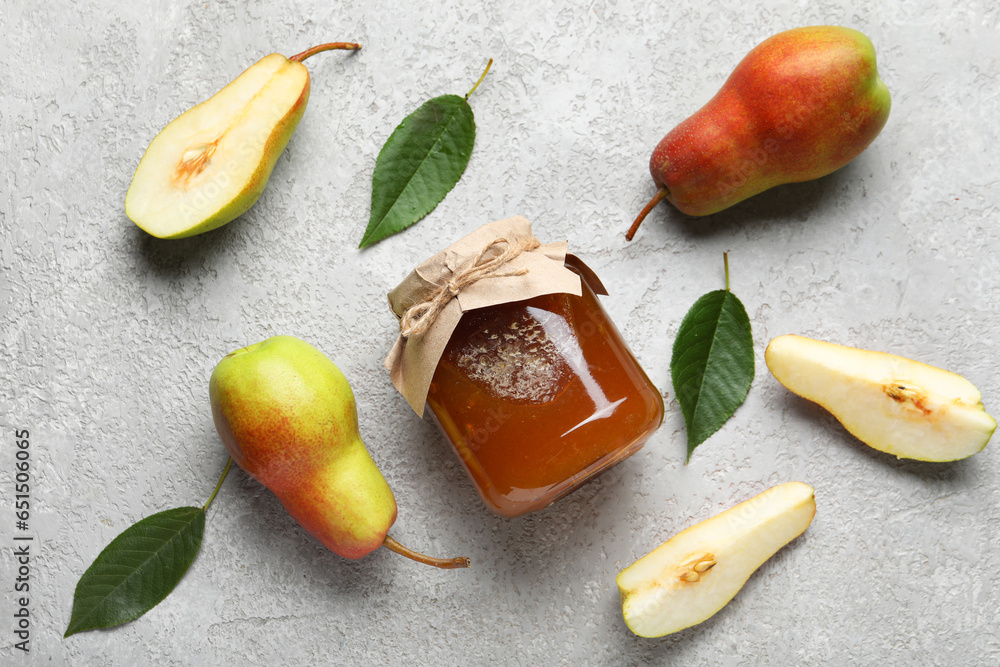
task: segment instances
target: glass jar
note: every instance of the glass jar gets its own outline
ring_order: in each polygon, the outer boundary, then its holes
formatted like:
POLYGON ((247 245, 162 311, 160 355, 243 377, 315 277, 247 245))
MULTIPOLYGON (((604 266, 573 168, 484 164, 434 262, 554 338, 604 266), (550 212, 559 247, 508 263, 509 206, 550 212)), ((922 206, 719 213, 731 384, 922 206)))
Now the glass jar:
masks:
MULTIPOLYGON (((585 279, 581 297, 560 292, 464 312, 437 365, 426 399, 429 407, 488 508, 503 516, 513 517, 541 509, 637 451, 662 422, 664 407, 661 395, 643 371, 585 279)), ((581 275, 567 255, 566 267, 581 275)))

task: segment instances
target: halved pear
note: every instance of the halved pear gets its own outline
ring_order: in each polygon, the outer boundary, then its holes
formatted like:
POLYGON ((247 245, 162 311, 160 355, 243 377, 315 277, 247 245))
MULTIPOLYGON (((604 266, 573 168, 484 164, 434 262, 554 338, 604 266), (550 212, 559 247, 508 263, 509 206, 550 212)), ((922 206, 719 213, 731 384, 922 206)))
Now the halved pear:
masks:
POLYGON ((868 351, 792 335, 784 335, 772 340, 765 353, 766 363, 774 377, 792 392, 826 408, 856 437, 873 448, 899 457, 927 461, 950 461, 964 458, 983 450, 997 427, 996 421, 985 411, 979 390, 960 375, 916 361, 883 352, 868 351))
POLYGON ((315 47, 290 58, 277 53, 265 56, 208 100, 188 110, 165 127, 151 142, 137 168, 125 199, 126 214, 143 230, 158 238, 182 238, 211 230, 230 222, 250 208, 263 192, 274 165, 294 132, 305 110, 310 90, 310 75, 301 61, 318 52, 331 49, 358 49, 361 45, 350 43, 331 43, 315 47))
POLYGON ((724 607, 736 594, 756 570, 781 548, 806 530, 815 515, 814 488, 802 482, 787 482, 774 487, 713 517, 687 528, 621 572, 616 579, 622 604, 622 611, 625 622, 632 632, 643 637, 657 637, 676 632, 704 621, 724 607))

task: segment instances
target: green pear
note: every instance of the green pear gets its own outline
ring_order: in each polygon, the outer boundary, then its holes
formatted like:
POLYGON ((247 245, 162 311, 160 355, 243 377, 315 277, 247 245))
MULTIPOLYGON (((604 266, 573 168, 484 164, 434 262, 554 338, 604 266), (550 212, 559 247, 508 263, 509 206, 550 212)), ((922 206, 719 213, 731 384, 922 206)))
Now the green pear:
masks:
POLYGON ((250 208, 263 192, 275 163, 293 134, 305 110, 310 90, 309 72, 301 62, 315 53, 332 49, 360 49, 360 44, 339 42, 320 45, 289 58, 277 53, 264 57, 208 100, 188 110, 167 125, 151 142, 137 168, 125 198, 126 215, 139 227, 157 238, 182 238, 215 229, 233 220, 250 208))
POLYGON ((913 360, 883 352, 864 350, 793 335, 783 335, 772 340, 765 351, 766 364, 774 377, 790 391, 825 408, 833 414, 849 432, 872 448, 903 458, 942 462, 965 458, 985 449, 998 424, 984 409, 979 389, 960 375, 913 360))
POLYGON ((391 490, 360 437, 354 396, 348 381, 334 363, 315 347, 300 339, 288 336, 276 336, 230 353, 221 360, 212 373, 209 391, 214 421, 220 437, 235 462, 275 494, 295 520, 332 551, 346 558, 359 559, 382 545, 417 560, 441 567, 468 567, 468 559, 435 559, 416 554, 395 542, 387 533, 397 517, 397 505, 391 490))
POLYGON ((806 530, 814 518, 816 508, 813 488, 801 482, 785 482, 686 529, 620 572, 616 580, 622 604, 623 617, 629 629, 641 637, 657 637, 676 632, 706 620, 725 606, 741 589, 752 574, 775 553, 806 530))

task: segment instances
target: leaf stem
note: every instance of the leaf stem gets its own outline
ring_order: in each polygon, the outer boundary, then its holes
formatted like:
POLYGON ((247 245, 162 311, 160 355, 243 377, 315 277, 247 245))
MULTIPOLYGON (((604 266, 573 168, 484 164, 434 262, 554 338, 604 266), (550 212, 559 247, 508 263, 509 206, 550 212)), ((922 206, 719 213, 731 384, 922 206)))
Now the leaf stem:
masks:
POLYGON ((288 61, 301 62, 315 54, 325 51, 337 49, 352 50, 357 50, 362 48, 359 43, 343 42, 333 42, 315 46, 300 53, 290 57, 288 61))
POLYGON ((728 253, 724 251, 725 280, 725 291, 728 292, 730 291, 729 268, 728 257, 728 253))
POLYGON ((469 558, 465 557, 461 557, 446 559, 431 557, 412 550, 402 545, 389 535, 386 535, 383 542, 383 546, 399 554, 421 563, 444 569, 469 568, 471 563, 469 558))
POLYGON ((225 467, 215 488, 206 502, 203 507, 203 511, 207 509, 214 499, 227 475, 233 461, 231 457, 229 457, 225 466, 225 467))
POLYGON ((483 81, 492 66, 493 60, 494 59, 490 58, 487 64, 485 69, 480 77, 476 83, 470 91, 464 96, 467 101, 469 98, 483 81))

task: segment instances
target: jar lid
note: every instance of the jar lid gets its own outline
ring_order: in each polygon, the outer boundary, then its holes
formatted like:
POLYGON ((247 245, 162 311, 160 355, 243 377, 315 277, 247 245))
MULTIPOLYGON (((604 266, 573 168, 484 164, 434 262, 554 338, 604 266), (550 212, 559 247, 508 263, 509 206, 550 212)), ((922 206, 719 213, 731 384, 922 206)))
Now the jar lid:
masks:
POLYGON ((416 267, 388 296, 390 307, 400 321, 401 332, 383 365, 390 371, 393 384, 417 414, 422 416, 433 375, 446 346, 463 313, 470 310, 557 293, 582 294, 581 276, 565 267, 567 260, 578 268, 594 291, 601 294, 607 293, 594 273, 574 256, 568 255, 566 241, 542 245, 533 235, 530 222, 520 215, 486 224, 416 267))

